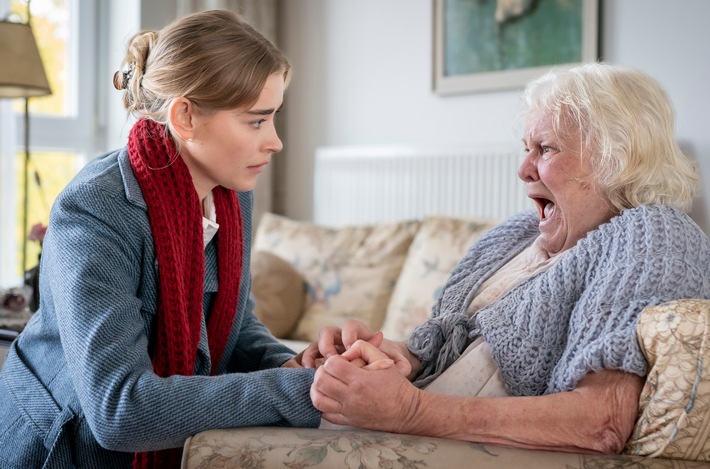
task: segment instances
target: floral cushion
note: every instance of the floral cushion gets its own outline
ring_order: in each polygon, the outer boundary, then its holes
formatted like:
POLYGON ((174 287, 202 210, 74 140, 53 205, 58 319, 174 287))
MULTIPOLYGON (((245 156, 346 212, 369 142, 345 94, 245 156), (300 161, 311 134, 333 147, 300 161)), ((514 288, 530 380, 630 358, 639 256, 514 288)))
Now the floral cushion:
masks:
POLYGON ((338 326, 351 318, 360 320, 373 329, 381 327, 393 289, 401 270, 410 245, 420 225, 418 221, 383 223, 334 228, 296 221, 266 212, 262 217, 255 237, 254 250, 268 251, 290 262, 306 281, 306 295, 303 313, 294 331, 289 338, 304 341, 314 341, 323 327, 333 325, 338 326))
POLYGON ((489 220, 479 220, 439 216, 429 216, 422 221, 422 225, 413 242, 389 304, 383 330, 385 337, 392 340, 405 340, 416 326, 426 320, 450 273, 462 258, 466 251, 484 232, 497 224, 489 220))
POLYGON ((649 374, 640 398, 639 415, 632 435, 625 449, 626 453, 676 459, 710 461, 710 300, 692 300, 688 299, 669 302, 658 306, 646 308, 640 315, 638 323, 638 339, 649 364, 649 374))

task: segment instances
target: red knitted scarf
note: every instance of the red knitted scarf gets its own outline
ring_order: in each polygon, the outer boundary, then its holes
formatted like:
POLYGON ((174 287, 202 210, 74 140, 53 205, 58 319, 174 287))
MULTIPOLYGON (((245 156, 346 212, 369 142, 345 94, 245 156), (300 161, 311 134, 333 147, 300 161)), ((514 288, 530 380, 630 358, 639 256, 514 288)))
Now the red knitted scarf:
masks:
MULTIPOLYGON (((178 155, 174 143, 163 126, 151 120, 140 119, 130 131, 128 145, 129 159, 147 205, 159 269, 159 280, 157 330, 152 356, 153 369, 160 378, 175 375, 193 375, 200 333, 205 265, 201 204, 186 165, 178 155)), ((212 375, 219 364, 236 314, 242 263, 242 228, 240 208, 235 192, 218 186, 213 191, 217 219, 220 225, 217 241, 219 286, 215 302, 207 325, 212 375)), ((181 448, 135 454, 134 468, 167 467, 180 467, 181 448)))

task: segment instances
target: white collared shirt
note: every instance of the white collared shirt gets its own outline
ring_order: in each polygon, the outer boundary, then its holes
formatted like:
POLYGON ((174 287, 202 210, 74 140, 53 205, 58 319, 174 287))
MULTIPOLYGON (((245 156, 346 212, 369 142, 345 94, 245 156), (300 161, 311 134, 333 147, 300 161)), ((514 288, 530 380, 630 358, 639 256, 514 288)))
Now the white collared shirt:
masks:
POLYGON ((203 216, 202 220, 203 230, 203 237, 204 247, 206 248, 217 232, 219 225, 216 221, 216 213, 213 195, 210 191, 202 203, 203 209, 203 216))

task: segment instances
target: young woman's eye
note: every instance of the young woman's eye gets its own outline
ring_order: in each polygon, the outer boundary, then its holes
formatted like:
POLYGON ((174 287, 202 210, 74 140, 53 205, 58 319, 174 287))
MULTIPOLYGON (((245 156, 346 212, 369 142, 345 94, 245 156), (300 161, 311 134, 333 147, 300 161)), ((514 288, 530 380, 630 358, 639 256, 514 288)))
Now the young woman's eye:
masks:
POLYGON ((260 119, 258 120, 251 123, 251 124, 255 129, 259 129, 264 122, 267 120, 265 119, 260 119))

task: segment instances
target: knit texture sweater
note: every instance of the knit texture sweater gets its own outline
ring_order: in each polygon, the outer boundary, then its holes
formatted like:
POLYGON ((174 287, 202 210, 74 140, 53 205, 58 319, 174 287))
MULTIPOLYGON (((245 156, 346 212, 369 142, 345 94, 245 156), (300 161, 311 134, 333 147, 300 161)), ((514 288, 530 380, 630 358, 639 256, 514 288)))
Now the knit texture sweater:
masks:
POLYGON ((421 372, 414 382, 419 388, 429 383, 454 362, 474 339, 481 336, 488 342, 506 384, 513 395, 540 395, 571 390, 590 371, 616 369, 645 376, 646 362, 635 337, 638 314, 646 307, 681 298, 710 298, 710 240, 687 215, 669 207, 654 205, 630 209, 590 233, 572 248, 549 270, 533 276, 501 298, 469 318, 465 312, 481 284, 497 270, 534 241, 539 234, 537 214, 533 211, 521 213, 490 231, 471 247, 450 277, 429 319, 414 331, 408 343, 409 349, 422 360, 421 372))
MULTIPOLYGON (((194 280, 204 278, 204 254, 201 204, 186 165, 180 157, 165 127, 147 119, 140 119, 130 131, 128 147, 131 165, 144 196, 160 269, 160 288, 158 322, 158 331, 152 355, 156 373, 163 378, 174 374, 193 375, 200 333, 200 321, 203 291, 202 285, 194 280)), ((216 303, 208 324, 209 346, 213 364, 219 363, 237 307, 242 258, 242 233, 240 209, 234 192, 218 186, 213 192, 217 216, 221 221, 222 227, 218 241, 218 272, 223 280, 217 293, 216 303)))

